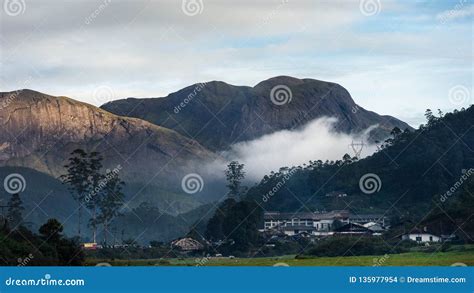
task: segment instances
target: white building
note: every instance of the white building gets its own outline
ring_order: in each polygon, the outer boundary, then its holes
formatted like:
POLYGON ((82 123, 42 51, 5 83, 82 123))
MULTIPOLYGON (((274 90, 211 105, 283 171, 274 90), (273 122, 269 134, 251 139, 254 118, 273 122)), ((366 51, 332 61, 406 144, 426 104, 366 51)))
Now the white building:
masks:
POLYGON ((351 215, 349 211, 345 210, 335 210, 330 212, 316 213, 305 212, 297 213, 266 212, 264 215, 264 226, 262 232, 266 232, 270 231, 281 232, 289 236, 303 234, 317 236, 328 236, 334 234, 333 231, 335 227, 333 222, 338 221, 340 225, 351 223, 357 223, 361 224, 370 223, 382 228, 385 224, 385 217, 378 215, 351 215))
POLYGON ((381 233, 385 231, 385 227, 383 227, 383 225, 379 223, 371 222, 369 222, 362 225, 366 228, 367 228, 375 233, 381 233))
POLYGON ((432 234, 428 232, 426 228, 422 230, 416 228, 406 234, 402 235, 402 240, 410 240, 415 241, 418 243, 440 242, 442 241, 441 237, 432 234))

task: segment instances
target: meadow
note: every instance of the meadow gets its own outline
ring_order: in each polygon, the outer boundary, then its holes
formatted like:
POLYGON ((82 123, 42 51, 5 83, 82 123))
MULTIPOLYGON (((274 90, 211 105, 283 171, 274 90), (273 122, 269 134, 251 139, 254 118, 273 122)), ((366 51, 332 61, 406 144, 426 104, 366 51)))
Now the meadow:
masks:
POLYGON ((108 263, 113 266, 287 266, 393 266, 446 266, 459 265, 474 266, 474 245, 466 245, 462 246, 454 247, 450 250, 445 252, 430 252, 416 251, 398 254, 359 256, 329 257, 311 257, 290 255, 275 257, 244 258, 220 257, 190 257, 176 258, 123 260, 115 259, 87 259, 86 265, 95 265, 99 263, 108 263))

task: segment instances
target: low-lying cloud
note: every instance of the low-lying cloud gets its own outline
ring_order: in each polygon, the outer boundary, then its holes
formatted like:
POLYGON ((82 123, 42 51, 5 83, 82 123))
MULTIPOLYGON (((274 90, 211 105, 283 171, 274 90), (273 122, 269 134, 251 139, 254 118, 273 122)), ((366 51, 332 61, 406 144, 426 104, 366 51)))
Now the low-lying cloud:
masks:
MULTIPOLYGON (((272 133, 251 141, 241 142, 233 145, 229 151, 222 154, 228 161, 235 160, 245 164, 245 170, 247 174, 247 178, 253 181, 259 181, 264 175, 268 174, 272 171, 277 171, 282 167, 286 166, 288 167, 302 165, 307 163, 311 160, 340 160, 347 152, 352 158, 355 154, 350 145, 353 142, 366 144, 363 148, 361 155, 363 157, 370 155, 375 152, 376 146, 367 142, 368 133, 377 126, 375 125, 360 133, 348 134, 335 131, 335 126, 337 122, 337 118, 324 117, 312 121, 300 129, 290 130, 283 130, 272 133)), ((225 162, 221 161, 212 163, 209 170, 225 170, 225 162)))

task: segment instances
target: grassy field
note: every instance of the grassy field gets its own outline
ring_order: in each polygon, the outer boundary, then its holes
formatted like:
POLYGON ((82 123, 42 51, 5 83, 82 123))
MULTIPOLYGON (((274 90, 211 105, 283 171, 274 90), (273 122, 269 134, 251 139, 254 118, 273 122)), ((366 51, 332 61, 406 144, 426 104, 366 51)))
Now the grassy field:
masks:
POLYGON ((456 251, 429 253, 425 252, 414 252, 381 256, 357 256, 335 257, 315 257, 300 259, 296 259, 294 255, 283 256, 279 257, 251 258, 233 258, 233 259, 222 257, 199 258, 163 259, 131 260, 125 260, 89 259, 86 265, 96 265, 97 263, 106 262, 114 266, 273 266, 277 264, 285 264, 291 266, 373 266, 374 264, 382 266, 450 266, 456 263, 462 263, 469 266, 474 266, 474 250, 469 249, 465 251, 456 251))

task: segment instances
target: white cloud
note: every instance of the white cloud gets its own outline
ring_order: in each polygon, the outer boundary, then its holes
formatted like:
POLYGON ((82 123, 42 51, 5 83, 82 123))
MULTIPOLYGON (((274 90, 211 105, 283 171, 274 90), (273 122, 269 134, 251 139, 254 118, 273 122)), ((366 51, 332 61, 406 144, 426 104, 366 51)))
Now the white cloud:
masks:
MULTIPOLYGON (((227 161, 235 160, 245 164, 245 169, 248 179, 258 181, 265 175, 273 171, 278 171, 280 167, 288 167, 306 164, 311 160, 340 160, 347 152, 351 157, 355 156, 354 151, 348 146, 353 142, 363 142, 367 145, 363 148, 362 157, 370 155, 376 150, 376 146, 367 142, 367 134, 373 128, 370 128, 362 133, 352 134, 346 134, 337 132, 333 129, 337 122, 336 118, 323 117, 312 121, 302 128, 294 130, 284 130, 260 137, 260 138, 250 141, 238 143, 232 146, 230 151, 222 154, 227 160, 226 162, 222 161, 215 162, 207 166, 208 174, 216 170, 224 170, 227 161)), ((216 176, 222 176, 220 171, 216 176)))

